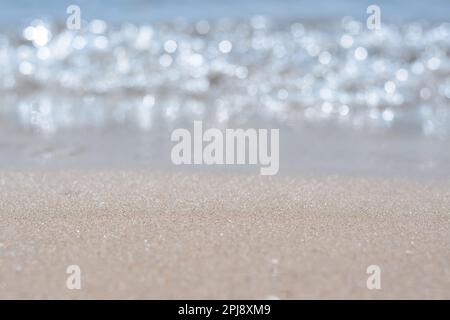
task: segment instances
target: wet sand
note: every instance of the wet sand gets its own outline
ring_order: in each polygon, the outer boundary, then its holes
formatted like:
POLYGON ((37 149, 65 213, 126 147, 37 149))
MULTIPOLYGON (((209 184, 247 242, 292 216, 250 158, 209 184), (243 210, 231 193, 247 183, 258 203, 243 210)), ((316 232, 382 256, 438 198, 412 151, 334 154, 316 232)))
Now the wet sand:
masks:
POLYGON ((22 171, 0 172, 0 298, 106 298, 130 299, 135 298, 171 299, 176 298, 247 298, 251 299, 356 298, 369 299, 450 298, 450 188, 448 180, 405 179, 399 178, 333 176, 263 177, 244 174, 196 173, 170 173, 132 170, 128 171, 22 171), (81 267, 81 290, 66 289, 66 266, 75 264, 81 267), (366 285, 366 267, 376 264, 381 268, 381 290, 367 290, 366 285))

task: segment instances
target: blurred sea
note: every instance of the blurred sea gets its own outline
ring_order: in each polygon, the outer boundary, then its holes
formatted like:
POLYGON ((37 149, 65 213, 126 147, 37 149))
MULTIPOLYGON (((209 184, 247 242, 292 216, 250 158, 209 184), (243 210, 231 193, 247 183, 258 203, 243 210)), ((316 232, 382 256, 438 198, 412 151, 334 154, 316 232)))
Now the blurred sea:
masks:
POLYGON ((382 17, 392 21, 401 21, 419 19, 424 19, 430 21, 449 21, 450 7, 447 0, 412 1, 404 0, 380 0, 376 1, 364 0, 341 0, 337 2, 333 0, 224 0, 42 0, 38 1, 28 0, 18 0, 14 1, 2 0, 0 4, 0 24, 16 27, 20 24, 25 24, 38 17, 51 20, 66 20, 65 9, 73 3, 82 7, 84 18, 89 20, 100 19, 120 23, 128 22, 137 23, 148 23, 173 19, 175 17, 183 17, 192 19, 207 18, 211 19, 225 17, 246 17, 258 14, 270 15, 275 18, 289 18, 304 19, 333 18, 349 16, 362 20, 366 19, 366 8, 374 3, 382 8, 382 17))
POLYGON ((450 173, 450 9, 449 1, 376 1, 381 9, 382 30, 373 31, 366 28, 367 8, 373 1, 234 0, 106 1, 31 1, 0 1, 0 168, 105 166, 124 167, 170 167, 170 131, 178 127, 192 127, 192 120, 203 120, 207 126, 223 128, 262 127, 281 129, 281 172, 365 174, 448 177, 450 173), (82 30, 76 31, 65 29, 66 9, 71 4, 79 4, 83 21, 82 30))

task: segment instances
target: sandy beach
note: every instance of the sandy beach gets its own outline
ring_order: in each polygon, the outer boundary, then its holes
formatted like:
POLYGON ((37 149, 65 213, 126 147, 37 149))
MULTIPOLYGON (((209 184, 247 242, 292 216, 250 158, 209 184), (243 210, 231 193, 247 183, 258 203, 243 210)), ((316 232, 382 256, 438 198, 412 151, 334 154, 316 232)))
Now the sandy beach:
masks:
POLYGON ((253 299, 353 298, 372 299, 450 298, 450 191, 448 180, 334 176, 263 177, 244 174, 154 172, 147 170, 113 171, 101 170, 30 171, 2 171, 0 178, 0 298, 55 298, 184 299, 248 298, 253 299), (366 267, 377 264, 381 269, 381 290, 367 290, 366 285, 366 267), (82 290, 67 290, 67 265, 81 266, 82 290))
POLYGON ((450 6, 444 0, 412 1, 337 1, 259 0, 160 0, 119 1, 24 0, 0 1, 0 299, 450 299, 450 22, 450 6))

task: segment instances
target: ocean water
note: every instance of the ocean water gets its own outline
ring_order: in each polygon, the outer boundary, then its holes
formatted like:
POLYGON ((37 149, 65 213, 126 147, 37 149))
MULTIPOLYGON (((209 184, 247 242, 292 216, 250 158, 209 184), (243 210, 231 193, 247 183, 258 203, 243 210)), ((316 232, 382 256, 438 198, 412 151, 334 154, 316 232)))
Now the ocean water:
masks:
POLYGON ((137 165, 147 166, 170 165, 170 132, 176 127, 190 127, 193 120, 203 120, 206 126, 224 128, 249 127, 282 128, 282 163, 286 169, 307 172, 328 172, 447 176, 450 171, 450 22, 450 6, 447 1, 378 1, 381 11, 381 30, 369 30, 366 25, 368 1, 202 1, 23 1, 0 1, 0 167, 20 166, 137 165), (65 27, 66 7, 71 4, 80 5, 83 22, 81 30, 69 30, 65 27))
POLYGON ((367 18, 366 9, 369 5, 376 4, 382 8, 382 16, 388 20, 401 21, 423 19, 430 21, 448 21, 450 12, 448 0, 411 1, 405 0, 380 0, 376 1, 364 0, 342 0, 338 2, 331 0, 320 0, 316 1, 306 0, 127 0, 43 0, 39 1, 27 0, 19 0, 13 1, 1 0, 0 5, 0 23, 5 26, 17 26, 18 23, 25 24, 38 17, 49 20, 66 20, 65 9, 72 4, 79 5, 82 9, 84 18, 88 20, 97 19, 120 23, 128 22, 137 23, 150 23, 156 21, 166 21, 178 17, 193 19, 205 18, 214 19, 225 17, 247 17, 258 14, 262 14, 282 19, 289 18, 311 19, 330 18, 349 16, 362 20, 367 18))

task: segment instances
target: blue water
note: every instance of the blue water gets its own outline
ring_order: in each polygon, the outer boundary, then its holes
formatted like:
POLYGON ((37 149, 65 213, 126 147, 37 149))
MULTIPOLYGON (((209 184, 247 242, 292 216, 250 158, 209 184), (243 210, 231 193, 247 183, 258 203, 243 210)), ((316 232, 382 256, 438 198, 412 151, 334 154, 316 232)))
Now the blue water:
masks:
POLYGON ((265 14, 275 17, 279 17, 309 19, 350 16, 360 19, 367 18, 366 9, 370 4, 376 4, 380 6, 383 20, 395 21, 421 19, 437 21, 450 21, 450 2, 446 0, 413 1, 403 0, 392 1, 384 0, 373 1, 369 0, 319 0, 315 1, 307 0, 109 0, 18 0, 14 1, 2 0, 0 4, 0 24, 4 26, 28 23, 31 19, 42 18, 53 20, 63 20, 67 18, 66 9, 71 3, 81 6, 83 19, 102 19, 112 22, 122 22, 149 23, 153 21, 168 20, 178 17, 193 18, 214 18, 226 16, 233 17, 246 16, 256 14, 265 14))
POLYGON ((203 120, 209 127, 282 127, 281 148, 282 170, 303 170, 307 172, 327 172, 440 176, 450 177, 450 24, 450 0, 413 1, 325 0, 321 1, 291 0, 148 0, 40 0, 0 0, 0 167, 45 165, 56 166, 154 165, 170 163, 170 131, 177 126, 188 127, 193 120, 203 120), (79 4, 84 26, 97 19, 105 20, 105 31, 93 32, 91 27, 79 32, 65 31, 66 9, 71 4, 79 4), (365 28, 366 10, 371 3, 380 6, 383 29, 377 34, 365 28), (24 31, 31 26, 41 28, 39 41, 27 40, 24 31), (208 19, 212 29, 201 36, 196 28, 198 19, 208 19), (257 14, 267 15, 269 23, 261 29, 252 17, 257 14), (187 24, 169 23, 180 17, 191 21, 187 24), (166 49, 167 41, 176 41, 176 49, 166 49), (223 23, 222 17, 231 17, 231 23, 223 23), (225 50, 220 45, 225 40, 225 50))

